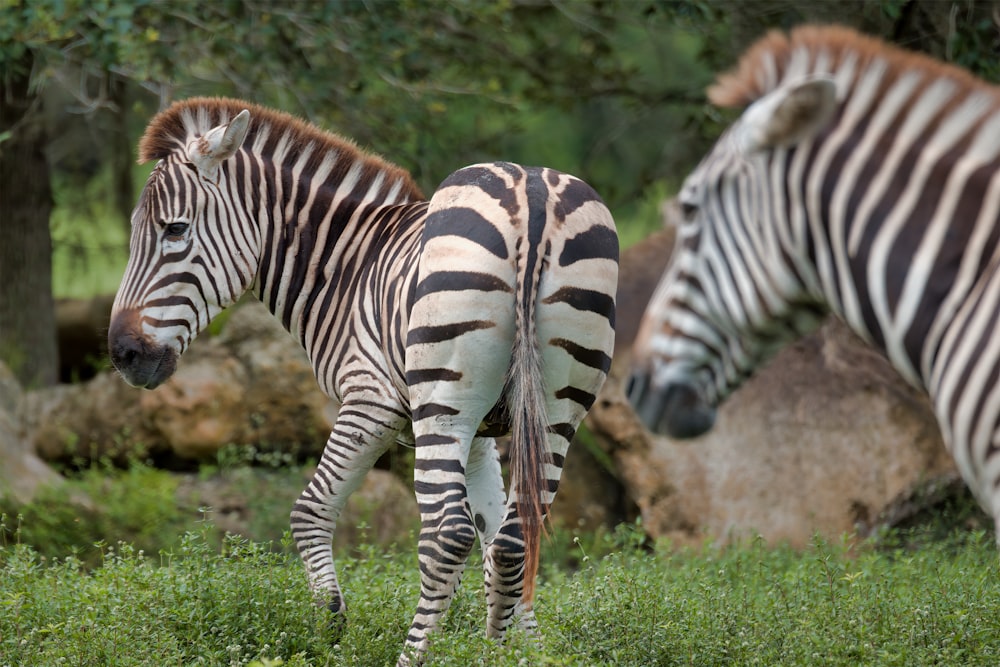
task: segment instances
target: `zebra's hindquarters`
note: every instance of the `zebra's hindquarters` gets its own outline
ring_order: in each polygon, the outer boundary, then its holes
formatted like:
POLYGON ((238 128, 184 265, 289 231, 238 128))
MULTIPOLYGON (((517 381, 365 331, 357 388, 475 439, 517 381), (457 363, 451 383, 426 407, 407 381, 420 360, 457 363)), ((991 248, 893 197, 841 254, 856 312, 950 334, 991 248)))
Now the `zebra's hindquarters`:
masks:
POLYGON ((468 167, 448 177, 431 200, 425 227, 418 279, 408 325, 406 372, 417 447, 415 482, 423 523, 421 542, 422 598, 407 644, 419 654, 426 646, 426 636, 446 609, 479 526, 488 538, 486 561, 490 635, 502 635, 521 601, 530 627, 530 605, 541 523, 554 495, 568 443, 605 379, 613 343, 614 297, 617 285, 618 242, 610 214, 591 188, 575 178, 549 170, 500 163, 468 167), (470 507, 466 484, 488 484, 503 489, 499 471, 489 479, 464 478, 471 444, 481 426, 515 428, 511 448, 513 489, 505 507, 470 507))

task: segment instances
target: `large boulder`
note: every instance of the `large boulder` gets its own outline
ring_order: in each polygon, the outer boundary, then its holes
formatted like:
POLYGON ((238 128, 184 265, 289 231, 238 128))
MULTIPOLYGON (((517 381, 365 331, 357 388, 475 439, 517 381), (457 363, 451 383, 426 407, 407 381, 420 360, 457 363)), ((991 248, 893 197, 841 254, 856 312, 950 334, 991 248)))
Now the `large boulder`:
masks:
POLYGON ((212 459, 220 449, 230 444, 249 445, 261 450, 281 449, 305 456, 319 456, 337 411, 331 401, 320 391, 305 353, 259 302, 250 300, 233 309, 220 335, 202 334, 184 355, 173 378, 153 392, 129 387, 113 372, 100 373, 88 382, 33 391, 26 396, 25 417, 34 448, 46 460, 68 462, 106 458, 121 462, 133 457, 189 466, 198 461, 212 459))
MULTIPOLYGON (((817 533, 832 538, 855 531, 864 533, 888 510, 928 479, 954 476, 954 465, 943 445, 934 416, 925 397, 902 380, 884 358, 833 318, 815 333, 787 347, 728 399, 720 409, 715 429, 690 443, 653 436, 643 427, 623 395, 622 382, 628 371, 628 352, 642 313, 619 309, 619 337, 612 375, 587 421, 615 462, 622 482, 640 510, 645 528, 652 537, 666 537, 680 544, 712 540, 720 543, 759 534, 769 541, 803 546, 817 533)), ((624 252, 619 290, 620 303, 647 302, 666 263, 673 240, 666 231, 624 252)))
POLYGON ((41 460, 34 452, 29 441, 24 435, 20 416, 23 410, 24 395, 15 376, 4 363, 0 361, 0 462, 0 497, 11 498, 21 504, 29 502, 37 489, 44 485, 59 484, 62 480, 61 476, 41 460))

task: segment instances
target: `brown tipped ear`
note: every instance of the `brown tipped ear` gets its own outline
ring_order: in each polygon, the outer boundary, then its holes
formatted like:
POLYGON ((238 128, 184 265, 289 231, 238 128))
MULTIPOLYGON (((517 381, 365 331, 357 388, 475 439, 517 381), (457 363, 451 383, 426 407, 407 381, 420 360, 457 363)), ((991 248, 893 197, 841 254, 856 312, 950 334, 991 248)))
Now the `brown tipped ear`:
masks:
POLYGON ((187 151, 189 160, 195 165, 203 177, 214 180, 220 164, 234 155, 242 145, 246 138, 249 127, 250 115, 248 110, 244 109, 226 124, 217 126, 189 144, 187 151))
POLYGON ((833 116, 837 106, 836 85, 832 78, 823 76, 804 79, 781 87, 762 98, 749 107, 740 119, 741 147, 746 154, 780 147, 789 147, 814 136, 827 126, 833 116))

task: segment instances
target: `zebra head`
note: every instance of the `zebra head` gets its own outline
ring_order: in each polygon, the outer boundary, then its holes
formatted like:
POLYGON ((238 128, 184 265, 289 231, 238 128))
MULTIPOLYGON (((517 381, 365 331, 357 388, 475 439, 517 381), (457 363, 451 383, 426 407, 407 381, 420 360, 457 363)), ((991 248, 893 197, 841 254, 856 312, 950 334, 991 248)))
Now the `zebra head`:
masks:
POLYGON ((140 160, 159 159, 142 192, 131 221, 130 258, 113 306, 108 340, 111 362, 130 385, 153 389, 173 375, 178 357, 212 318, 241 296, 253 279, 260 240, 228 226, 236 215, 235 204, 229 195, 230 167, 226 164, 240 149, 248 133, 250 114, 245 109, 228 121, 213 127, 205 115, 186 115, 168 128, 152 122, 140 148, 140 160))
POLYGON ((779 173, 791 153, 816 137, 828 124, 837 106, 835 85, 831 79, 813 77, 782 86, 753 103, 723 136, 685 182, 679 195, 680 214, 673 256, 648 306, 633 348, 633 371, 628 383, 629 398, 641 419, 651 430, 678 438, 698 437, 714 425, 717 405, 783 344, 819 325, 825 310, 814 296, 812 276, 804 275, 798 256, 808 253, 808 241, 792 239, 780 229, 788 215, 789 199, 781 187, 784 179, 779 173))

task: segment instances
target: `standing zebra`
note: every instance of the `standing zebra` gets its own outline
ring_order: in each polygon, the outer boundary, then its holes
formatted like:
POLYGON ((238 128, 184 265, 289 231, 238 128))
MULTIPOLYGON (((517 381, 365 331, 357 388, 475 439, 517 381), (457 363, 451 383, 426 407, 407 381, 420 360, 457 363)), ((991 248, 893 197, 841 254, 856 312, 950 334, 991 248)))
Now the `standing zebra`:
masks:
POLYGON ((717 105, 749 106, 685 182, 679 196, 682 213, 675 253, 647 310, 637 342, 629 395, 641 418, 653 429, 679 437, 695 437, 712 427, 716 406, 780 346, 815 327, 830 310, 883 352, 905 379, 928 392, 946 443, 966 483, 1000 526, 1000 229, 1000 90, 957 68, 880 43, 843 28, 802 27, 787 36, 773 32, 747 51, 734 72, 721 77, 708 94, 717 105))
POLYGON ((128 384, 151 389, 169 379, 182 352, 216 315, 250 288, 307 350, 322 390, 342 405, 317 470, 291 511, 291 530, 316 595, 338 618, 346 611, 330 551, 334 527, 348 497, 382 453, 398 439, 415 443, 415 489, 422 522, 419 538, 421 597, 399 664, 422 658, 431 633, 450 602, 477 534, 483 546, 488 636, 501 638, 512 623, 534 631, 532 604, 542 522, 554 497, 568 445, 604 381, 613 345, 618 246, 613 219, 596 193, 582 181, 556 171, 504 163, 469 166, 450 175, 427 202, 405 171, 358 150, 353 144, 280 113, 235 100, 195 99, 175 104, 152 120, 140 144, 140 161, 158 160, 133 213, 129 262, 113 308, 108 340, 112 361, 128 384), (506 500, 494 436, 511 432, 511 492, 506 500))

